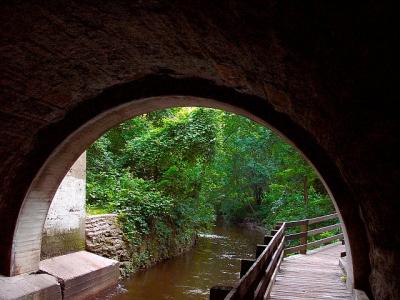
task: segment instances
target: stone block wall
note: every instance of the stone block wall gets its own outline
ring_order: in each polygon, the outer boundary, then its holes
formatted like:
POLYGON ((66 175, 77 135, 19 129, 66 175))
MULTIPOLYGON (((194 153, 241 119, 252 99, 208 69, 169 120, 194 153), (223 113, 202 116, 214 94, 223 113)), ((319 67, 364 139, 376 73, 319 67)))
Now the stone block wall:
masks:
POLYGON ((126 240, 119 224, 116 214, 103 214, 101 215, 87 216, 86 221, 86 250, 101 256, 119 261, 121 276, 125 277, 131 273, 143 268, 147 268, 157 263, 181 254, 193 247, 196 241, 196 236, 194 235, 189 239, 180 238, 179 236, 172 236, 167 239, 159 239, 154 231, 141 239, 136 241, 135 245, 130 243, 126 240))
POLYGON ((74 164, 68 172, 61 183, 53 199, 50 207, 48 213, 43 230, 42 241, 41 258, 44 259, 85 249, 85 217, 86 181, 86 152, 84 152, 74 164))
POLYGON ((131 250, 128 242, 124 239, 122 230, 119 227, 116 214, 103 214, 99 215, 87 216, 86 221, 86 250, 101 256, 116 260, 120 262, 121 272, 124 272, 124 267, 128 265, 131 257, 131 250))

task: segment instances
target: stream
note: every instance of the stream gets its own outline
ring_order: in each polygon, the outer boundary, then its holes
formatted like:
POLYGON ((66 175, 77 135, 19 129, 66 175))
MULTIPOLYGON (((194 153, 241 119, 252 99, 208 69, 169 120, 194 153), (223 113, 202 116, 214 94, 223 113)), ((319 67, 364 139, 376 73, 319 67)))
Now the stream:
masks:
POLYGON ((121 283, 122 288, 119 288, 120 292, 113 295, 109 295, 108 299, 128 300, 147 300, 170 299, 180 300, 195 299, 208 299, 210 286, 219 285, 232 285, 239 279, 240 263, 240 258, 254 258, 256 245, 262 243, 263 237, 263 233, 258 230, 241 227, 235 227, 224 225, 218 225, 210 233, 200 234, 197 242, 194 248, 187 252, 179 256, 160 263, 146 270, 140 271, 130 278, 121 283))

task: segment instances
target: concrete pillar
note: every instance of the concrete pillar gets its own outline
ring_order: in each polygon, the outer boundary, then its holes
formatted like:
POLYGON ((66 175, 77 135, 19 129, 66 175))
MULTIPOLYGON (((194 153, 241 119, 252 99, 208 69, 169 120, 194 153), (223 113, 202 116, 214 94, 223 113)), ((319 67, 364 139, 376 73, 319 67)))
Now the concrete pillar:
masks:
POLYGON ((59 187, 53 199, 47 215, 43 230, 41 253, 41 259, 43 259, 81 250, 85 249, 85 209, 86 187, 86 152, 84 152, 73 165, 64 178, 59 187))

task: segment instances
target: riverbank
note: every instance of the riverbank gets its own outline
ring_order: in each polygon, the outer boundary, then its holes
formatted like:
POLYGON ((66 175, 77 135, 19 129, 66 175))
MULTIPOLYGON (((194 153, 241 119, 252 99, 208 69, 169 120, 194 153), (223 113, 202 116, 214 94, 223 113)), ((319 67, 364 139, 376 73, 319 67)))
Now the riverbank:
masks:
POLYGON ((165 225, 161 230, 158 226, 153 226, 146 235, 138 236, 134 241, 128 241, 122 230, 116 214, 101 214, 97 215, 87 216, 86 221, 86 250, 101 256, 113 259, 120 262, 120 270, 122 278, 130 276, 140 270, 148 268, 160 262, 177 256, 191 249, 196 244, 196 233, 189 231, 178 232, 172 225, 165 225))

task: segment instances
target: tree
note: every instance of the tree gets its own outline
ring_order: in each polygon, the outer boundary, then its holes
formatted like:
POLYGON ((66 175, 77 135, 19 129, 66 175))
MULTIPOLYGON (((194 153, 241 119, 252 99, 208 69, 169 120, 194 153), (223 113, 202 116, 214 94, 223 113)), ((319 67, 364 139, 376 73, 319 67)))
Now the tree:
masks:
POLYGON ((88 149, 88 204, 108 207, 124 215, 127 222, 146 224, 150 229, 153 218, 181 226, 200 229, 210 223, 215 213, 224 216, 226 220, 238 222, 248 219, 269 225, 280 219, 304 218, 333 211, 328 197, 314 171, 295 148, 285 142, 270 130, 246 118, 217 110, 201 108, 176 108, 154 112, 138 117, 123 123, 109 131, 88 149), (160 205, 157 209, 147 202, 138 198, 151 199, 160 205), (153 207, 155 211, 151 219, 142 209, 146 211, 148 207, 153 207), (130 219, 124 206, 139 206, 129 210, 134 217, 130 219), (145 217, 139 222, 142 212, 145 217), (163 210, 170 213, 162 215, 163 210))

